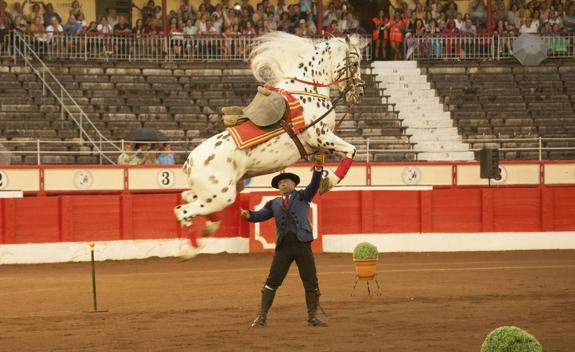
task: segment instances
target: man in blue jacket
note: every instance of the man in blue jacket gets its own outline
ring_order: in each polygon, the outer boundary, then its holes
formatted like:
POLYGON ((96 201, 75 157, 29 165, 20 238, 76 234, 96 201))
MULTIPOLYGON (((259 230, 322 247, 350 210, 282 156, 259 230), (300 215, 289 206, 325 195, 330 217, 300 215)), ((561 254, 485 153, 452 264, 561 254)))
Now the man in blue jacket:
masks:
POLYGON ((291 264, 295 259, 305 290, 305 294, 308 313, 308 326, 327 326, 327 323, 317 318, 317 312, 320 294, 314 259, 311 247, 313 239, 312 229, 309 220, 309 213, 310 203, 319 189, 323 167, 323 155, 318 154, 315 159, 314 172, 310 184, 303 190, 294 190, 300 180, 298 176, 292 173, 283 173, 276 176, 272 179, 272 187, 279 189, 281 196, 267 202, 261 210, 257 211, 241 210, 241 217, 250 222, 258 222, 267 220, 274 216, 276 224, 276 249, 268 277, 262 291, 261 306, 257 317, 251 327, 261 327, 266 325, 267 314, 273 302, 276 291, 282 283, 288 272, 291 264))

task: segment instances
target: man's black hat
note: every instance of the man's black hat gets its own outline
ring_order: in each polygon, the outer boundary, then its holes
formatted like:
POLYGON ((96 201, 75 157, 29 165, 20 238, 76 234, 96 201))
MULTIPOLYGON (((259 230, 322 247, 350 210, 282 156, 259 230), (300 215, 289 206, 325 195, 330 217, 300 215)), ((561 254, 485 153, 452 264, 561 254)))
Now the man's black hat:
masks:
POLYGON ((278 189, 279 187, 278 185, 280 181, 284 179, 288 179, 292 180, 295 184, 297 187, 298 183, 299 185, 300 179, 298 175, 292 173, 286 172, 287 173, 282 173, 274 177, 271 182, 272 187, 278 189))

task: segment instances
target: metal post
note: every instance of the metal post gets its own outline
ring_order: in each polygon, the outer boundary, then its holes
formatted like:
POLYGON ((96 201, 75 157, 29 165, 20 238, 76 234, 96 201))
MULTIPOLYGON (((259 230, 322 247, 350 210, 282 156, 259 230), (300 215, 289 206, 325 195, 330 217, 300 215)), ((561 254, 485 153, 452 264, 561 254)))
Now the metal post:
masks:
POLYGON ((100 137, 99 144, 99 162, 101 166, 102 164, 102 137, 100 134, 99 139, 100 137))
POLYGON ((45 67, 42 71, 42 79, 43 87, 42 85, 43 89, 43 97, 46 97, 46 88, 45 71, 45 67))
POLYGON ((540 135, 538 138, 538 147, 539 157, 539 161, 543 160, 542 159, 542 138, 540 135))
POLYGON ((370 163, 370 140, 368 137, 366 147, 366 154, 367 152, 366 158, 366 162, 370 163))
POLYGON ((41 165, 40 152, 40 139, 37 139, 37 165, 41 165))
POLYGON ((92 278, 93 298, 93 312, 97 312, 98 311, 97 306, 97 301, 96 280, 95 262, 94 251, 94 246, 95 246, 94 242, 92 242, 88 245, 90 246, 91 258, 91 270, 92 278))

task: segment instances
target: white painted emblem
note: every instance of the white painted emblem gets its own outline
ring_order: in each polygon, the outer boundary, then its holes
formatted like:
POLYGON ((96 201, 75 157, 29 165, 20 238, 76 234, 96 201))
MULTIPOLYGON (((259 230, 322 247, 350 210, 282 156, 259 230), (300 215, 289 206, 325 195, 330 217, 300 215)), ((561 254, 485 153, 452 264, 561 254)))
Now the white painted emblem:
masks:
POLYGON ((416 167, 412 166, 407 166, 409 167, 405 167, 402 173, 402 179, 405 184, 410 185, 417 185, 421 181, 421 177, 422 177, 420 169, 416 167))
POLYGON ((93 176, 90 171, 86 170, 78 170, 74 175, 74 184, 77 189, 85 190, 90 189, 93 183, 93 176))

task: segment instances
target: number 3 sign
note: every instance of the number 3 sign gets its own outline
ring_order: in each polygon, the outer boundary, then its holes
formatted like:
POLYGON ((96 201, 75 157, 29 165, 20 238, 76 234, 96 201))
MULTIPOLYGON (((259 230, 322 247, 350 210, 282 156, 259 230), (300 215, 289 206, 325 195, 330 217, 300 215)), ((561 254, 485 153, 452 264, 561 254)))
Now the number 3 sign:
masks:
POLYGON ((157 181, 158 185, 162 188, 171 188, 174 186, 175 180, 175 175, 173 171, 174 170, 167 169, 163 169, 158 172, 157 181))

